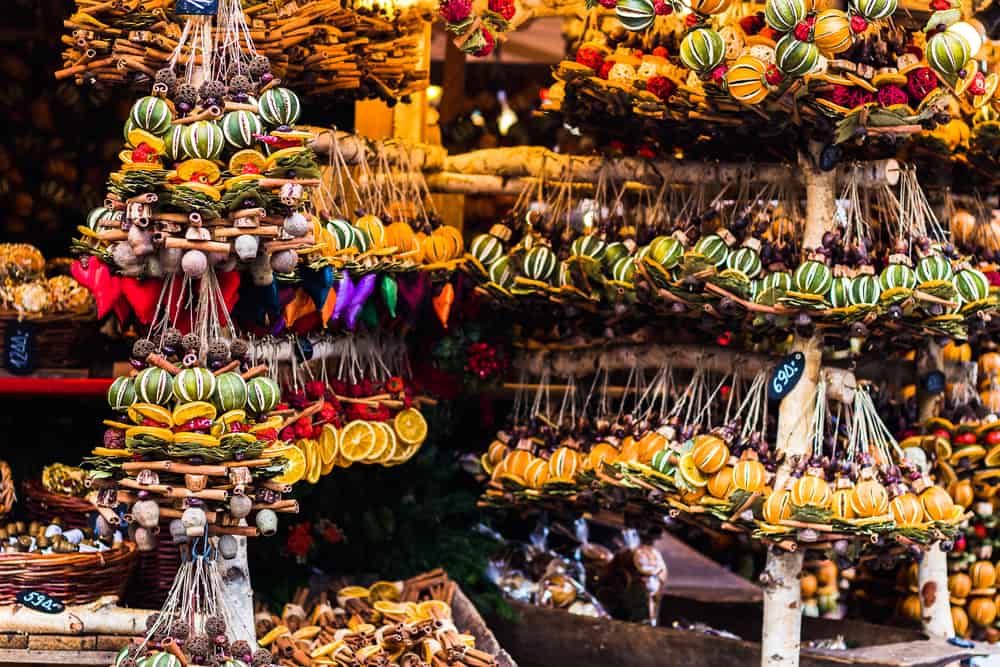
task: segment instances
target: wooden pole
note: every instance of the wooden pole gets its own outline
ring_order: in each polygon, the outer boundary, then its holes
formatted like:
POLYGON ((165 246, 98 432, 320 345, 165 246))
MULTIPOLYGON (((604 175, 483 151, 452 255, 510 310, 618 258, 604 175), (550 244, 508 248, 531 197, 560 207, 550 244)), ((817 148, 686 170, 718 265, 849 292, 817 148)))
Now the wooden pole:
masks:
MULTIPOLYGON (((762 576, 763 608, 761 663, 763 667, 798 667, 799 663, 802 615, 800 581, 803 555, 801 551, 788 552, 772 547, 768 551, 765 570, 762 576)), ((805 369, 802 379, 782 401, 779 408, 776 450, 785 454, 785 461, 777 472, 773 488, 777 491, 788 482, 791 470, 789 457, 808 455, 812 441, 811 424, 815 398, 821 370, 822 340, 817 334, 808 337, 795 334, 791 350, 803 353, 805 360, 805 369)), ((835 209, 835 172, 820 172, 815 161, 821 147, 813 143, 808 154, 800 155, 800 172, 805 183, 807 196, 805 228, 803 232, 803 249, 808 250, 820 245, 824 233, 833 222, 835 209)))
MULTIPOLYGON (((921 619, 924 632, 932 639, 947 639, 955 636, 949 601, 947 580, 948 576, 946 553, 941 550, 939 543, 934 543, 924 553, 918 567, 918 583, 921 605, 921 619)), ((929 340, 918 365, 918 419, 922 423, 937 415, 945 393, 930 394, 920 380, 933 371, 944 371, 943 355, 941 347, 933 340, 929 340)))
POLYGON ((247 558, 247 537, 237 536, 237 553, 234 559, 222 561, 224 587, 222 593, 222 608, 227 610, 230 640, 246 640, 251 647, 256 647, 253 600, 253 595, 247 558))

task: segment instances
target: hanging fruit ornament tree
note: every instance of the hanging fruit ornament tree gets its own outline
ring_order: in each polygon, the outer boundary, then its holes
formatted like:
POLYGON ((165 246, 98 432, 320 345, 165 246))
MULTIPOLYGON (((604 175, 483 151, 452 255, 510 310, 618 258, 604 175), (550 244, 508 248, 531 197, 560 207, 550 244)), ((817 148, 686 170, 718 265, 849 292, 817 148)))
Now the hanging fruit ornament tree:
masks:
MULTIPOLYGON (((314 155, 304 144, 313 135, 293 128, 302 110, 298 97, 273 77, 267 57, 255 53, 240 6, 225 1, 218 8, 222 33, 213 30, 213 13, 190 16, 167 66, 157 72, 151 94, 135 101, 124 129, 125 146, 119 155, 122 167, 110 177, 105 206, 91 213, 75 248, 91 257, 84 270, 106 272, 94 263, 103 264, 133 284, 139 279, 178 275, 198 280, 214 267, 225 273, 237 268, 249 274, 255 287, 272 286, 275 273, 292 273, 302 256, 314 250, 316 224, 311 198, 320 174, 314 155)), ((105 279, 101 286, 96 275, 91 281, 101 316, 117 305, 116 279, 105 279)), ((153 309, 147 297, 155 291, 133 286, 123 292, 142 323, 148 325, 153 309)), ((226 281, 230 309, 240 277, 235 273, 226 281)))
POLYGON ((161 517, 172 518, 171 535, 176 540, 219 535, 270 535, 277 529, 277 512, 297 512, 297 502, 281 498, 297 480, 288 447, 278 440, 279 431, 297 414, 273 414, 280 400, 280 387, 263 365, 251 365, 248 342, 239 338, 228 320, 215 274, 209 269, 197 294, 187 293, 192 281, 179 277, 166 281, 161 298, 163 308, 146 336, 133 343, 133 375, 117 378, 108 391, 108 402, 115 416, 105 422, 104 442, 85 461, 104 521, 118 523, 114 508, 125 501, 140 549, 153 549, 161 517), (189 299, 197 302, 190 332, 184 335, 176 325, 189 299), (183 282, 176 297, 169 293, 175 282, 183 282))

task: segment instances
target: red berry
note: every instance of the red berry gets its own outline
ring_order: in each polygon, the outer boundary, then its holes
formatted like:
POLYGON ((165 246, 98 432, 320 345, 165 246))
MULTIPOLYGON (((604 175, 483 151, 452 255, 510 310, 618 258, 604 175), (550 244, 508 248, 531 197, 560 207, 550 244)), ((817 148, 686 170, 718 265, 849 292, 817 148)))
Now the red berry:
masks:
POLYGON ((488 6, 490 10, 501 15, 505 20, 510 21, 516 12, 516 7, 513 0, 489 0, 488 6))
MULTIPOLYGON (((282 440, 289 441, 295 439, 295 432, 291 425, 282 429, 280 433, 280 437, 282 440)), ((257 437, 260 437, 259 433, 257 437)))
POLYGON ((985 438, 985 442, 990 445, 1000 444, 1000 430, 993 430, 986 434, 985 438))
POLYGON ((973 95, 981 95, 986 92, 985 81, 985 76, 981 71, 975 72, 974 78, 968 89, 973 95))
POLYGON ((693 27, 699 24, 701 20, 699 16, 694 13, 689 13, 685 18, 685 25, 688 27, 693 27))
POLYGON ((728 66, 724 65, 720 65, 714 69, 711 74, 711 77, 714 82, 718 84, 724 81, 726 73, 728 72, 728 66))
POLYGON ((634 56, 640 58, 644 55, 643 51, 640 49, 635 49, 633 53, 634 56))
POLYGON ((930 4, 931 9, 938 11, 943 11, 947 10, 951 8, 951 3, 947 0, 933 0, 930 4))
POLYGON ((807 19, 796 25, 793 32, 795 38, 801 41, 809 41, 812 34, 812 26, 807 19))
POLYGON ((855 14, 856 15, 851 16, 850 25, 851 30, 855 33, 862 33, 868 28, 868 21, 863 16, 855 14))
POLYGON ((599 0, 603 8, 610 9, 614 9, 617 4, 617 0, 599 0))
POLYGON ((976 433, 972 432, 967 432, 959 435, 953 438, 953 442, 956 444, 974 444, 977 442, 977 438, 976 433))
POLYGON ((656 14, 660 16, 667 15, 671 14, 674 10, 673 6, 668 3, 664 0, 654 0, 654 10, 656 14))
POLYGON ((484 45, 473 54, 477 57, 484 57, 488 56, 493 52, 495 44, 494 38, 491 32, 485 29, 481 29, 482 36, 484 40, 484 45))
POLYGON ((272 441, 278 438, 278 434, 277 429, 271 428, 269 429, 264 429, 260 430, 255 434, 258 440, 272 441))
POLYGON ((780 70, 773 64, 769 64, 765 72, 765 79, 768 84, 772 86, 780 85, 784 77, 780 70))
POLYGON ((676 90, 676 84, 668 78, 660 76, 653 76, 647 82, 647 91, 653 94, 661 100, 665 100, 671 96, 676 90))
POLYGON ((951 442, 951 433, 944 429, 938 429, 932 432, 935 437, 941 438, 947 441, 951 442))
POLYGON ((608 74, 610 71, 614 64, 613 62, 605 61, 602 64, 598 73, 600 78, 608 79, 608 74))
POLYGON ((669 52, 665 47, 661 46, 657 46, 652 50, 652 55, 659 57, 667 57, 669 52))

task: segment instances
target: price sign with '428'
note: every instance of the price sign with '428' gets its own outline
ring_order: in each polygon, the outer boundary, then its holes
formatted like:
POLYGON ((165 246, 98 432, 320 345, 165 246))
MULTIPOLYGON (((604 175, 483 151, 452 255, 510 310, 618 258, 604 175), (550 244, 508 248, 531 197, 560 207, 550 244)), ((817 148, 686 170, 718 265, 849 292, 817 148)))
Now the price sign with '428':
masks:
POLYGON ((771 401, 781 401, 797 384, 805 372, 805 356, 800 352, 795 352, 783 358, 775 367, 768 384, 768 395, 771 401))

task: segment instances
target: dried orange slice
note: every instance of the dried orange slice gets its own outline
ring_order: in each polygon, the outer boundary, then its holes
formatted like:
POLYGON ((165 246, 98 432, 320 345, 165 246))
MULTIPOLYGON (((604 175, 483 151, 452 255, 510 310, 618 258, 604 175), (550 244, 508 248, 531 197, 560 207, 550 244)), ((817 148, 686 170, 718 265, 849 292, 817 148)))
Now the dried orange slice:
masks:
POLYGON ((145 143, 158 153, 162 154, 165 148, 164 140, 145 130, 139 128, 135 128, 128 132, 127 139, 127 144, 132 147, 138 147, 140 144, 145 143))
POLYGON ((345 600, 357 598, 368 599, 369 597, 369 591, 367 588, 359 586, 348 586, 339 590, 337 594, 337 601, 338 605, 343 606, 345 600))
POLYGON ((358 462, 367 459, 378 443, 378 437, 374 426, 369 422, 361 420, 356 420, 347 424, 343 429, 340 435, 340 453, 347 461, 358 462))
POLYGON ((400 597, 401 591, 400 587, 395 583, 388 581, 377 581, 369 587, 369 598, 373 601, 381 601, 398 602, 400 597))
POLYGON ((339 434, 336 428, 331 424, 324 424, 322 428, 318 441, 321 460, 324 466, 333 463, 339 451, 339 434))
POLYGON ((697 467, 690 452, 688 452, 681 456, 678 466, 678 471, 683 480, 688 483, 691 487, 700 488, 707 485, 708 480, 697 467))
POLYGON ((391 428, 382 422, 371 422, 375 429, 376 441, 376 445, 368 455, 365 460, 366 463, 379 463, 391 456, 395 448, 395 435, 391 428))
POLYGON ((432 599, 417 604, 417 615, 423 618, 451 618, 451 607, 445 602, 441 600, 432 599))
POLYGON ((96 447, 91 451, 93 456, 130 458, 134 455, 132 452, 126 449, 115 449, 103 447, 96 447))
POLYGON ((177 176, 183 181, 187 182, 196 179, 205 179, 196 181, 205 184, 213 184, 217 182, 220 176, 220 171, 217 165, 213 161, 197 158, 185 160, 177 166, 177 176))
POLYGON ((316 484, 321 476, 322 464, 319 445, 316 440, 309 439, 304 441, 307 464, 306 480, 311 484, 316 484))
POLYGON ((234 154, 230 159, 228 163, 229 171, 234 174, 241 174, 245 165, 251 164, 261 170, 263 170, 267 160, 263 154, 256 150, 252 149, 243 149, 234 154))
POLYGON ((220 443, 220 438, 207 434, 188 432, 180 432, 173 435, 174 443, 181 446, 185 445, 205 447, 218 447, 220 443))
POLYGON ((162 406, 149 403, 135 403, 127 409, 127 413, 130 419, 137 424, 141 424, 146 418, 168 428, 175 423, 169 410, 162 406))
POLYGON ((262 422, 256 424, 250 428, 250 432, 256 432, 269 429, 280 429, 283 423, 283 419, 279 416, 272 416, 262 422))
POLYGON ((427 436, 427 424, 425 419, 419 411, 413 408, 408 408, 398 413, 393 420, 393 424, 396 434, 405 444, 418 446, 424 442, 427 436))
POLYGON ((284 472, 280 475, 274 478, 274 481, 280 484, 294 484, 298 482, 305 476, 307 468, 306 456, 301 450, 296 447, 290 447, 280 455, 286 458, 286 464, 284 472))
POLYGON ((206 418, 213 421, 217 415, 217 410, 215 406, 210 403, 203 401, 195 401, 188 403, 178 405, 173 412, 173 423, 179 425, 184 424, 193 419, 200 418, 206 418))

